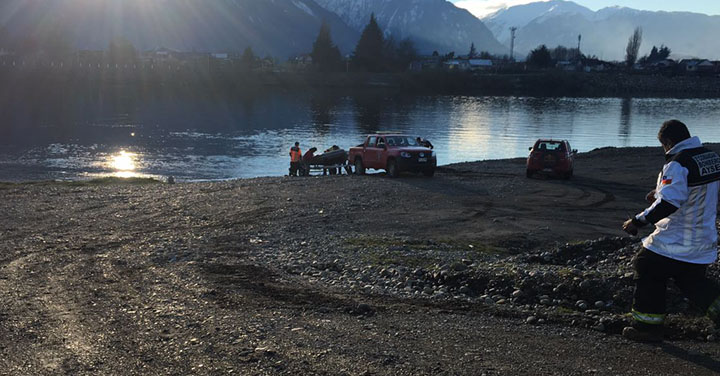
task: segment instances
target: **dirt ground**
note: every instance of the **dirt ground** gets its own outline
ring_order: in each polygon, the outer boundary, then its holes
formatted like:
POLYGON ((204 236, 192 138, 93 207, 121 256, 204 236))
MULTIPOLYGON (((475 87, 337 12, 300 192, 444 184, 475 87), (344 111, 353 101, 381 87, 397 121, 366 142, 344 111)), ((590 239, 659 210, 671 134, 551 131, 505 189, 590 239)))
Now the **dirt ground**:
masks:
POLYGON ((503 308, 472 297, 413 294, 378 293, 379 271, 386 262, 419 275, 431 267, 410 256, 422 250, 436 263, 450 266, 463 262, 490 270, 510 257, 594 239, 622 236, 619 227, 627 216, 644 208, 644 194, 652 188, 664 159, 660 148, 615 149, 608 147, 578 156, 575 177, 570 182, 546 175, 527 180, 522 159, 447 165, 432 179, 410 175, 391 180, 383 175, 297 178, 265 178, 212 183, 167 184, 81 183, 0 184, 0 375, 74 374, 261 375, 287 374, 354 375, 706 375, 720 373, 720 345, 703 337, 671 339, 660 345, 631 344, 612 331, 594 330, 564 321, 531 322, 514 306, 503 308), (344 287, 355 274, 363 274, 359 288, 344 287), (387 254, 398 251, 404 257, 388 259, 387 254))

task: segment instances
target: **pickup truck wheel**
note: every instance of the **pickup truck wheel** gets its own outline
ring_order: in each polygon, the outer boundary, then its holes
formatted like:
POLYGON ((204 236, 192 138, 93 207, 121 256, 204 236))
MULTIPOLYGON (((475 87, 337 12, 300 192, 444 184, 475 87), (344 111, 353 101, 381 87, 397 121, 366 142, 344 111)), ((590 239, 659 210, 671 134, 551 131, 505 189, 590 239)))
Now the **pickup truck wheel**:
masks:
POLYGON ((399 169, 397 168, 397 164, 395 160, 388 160, 387 163, 387 175, 392 178, 397 178, 399 175, 399 169))
POLYGON ((435 172, 435 170, 433 167, 432 169, 428 169, 423 171, 423 175, 427 177, 433 177, 435 172))
POLYGON ((361 158, 356 158, 354 162, 355 172, 356 175, 364 175, 365 173, 365 168, 363 167, 362 160, 361 158))

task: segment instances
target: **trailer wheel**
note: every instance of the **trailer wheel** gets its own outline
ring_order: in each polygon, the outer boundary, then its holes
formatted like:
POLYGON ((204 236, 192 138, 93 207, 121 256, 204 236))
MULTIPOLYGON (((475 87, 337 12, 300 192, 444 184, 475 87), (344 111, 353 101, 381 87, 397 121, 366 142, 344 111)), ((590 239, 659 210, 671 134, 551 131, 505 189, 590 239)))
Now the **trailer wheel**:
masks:
POLYGON ((399 175, 399 169, 398 169, 396 161, 393 159, 387 161, 387 168, 386 170, 389 177, 393 178, 397 178, 399 175))
POLYGON ((354 162, 355 170, 355 174, 358 175, 364 175, 365 173, 365 169, 362 163, 362 159, 360 158, 356 158, 354 162))

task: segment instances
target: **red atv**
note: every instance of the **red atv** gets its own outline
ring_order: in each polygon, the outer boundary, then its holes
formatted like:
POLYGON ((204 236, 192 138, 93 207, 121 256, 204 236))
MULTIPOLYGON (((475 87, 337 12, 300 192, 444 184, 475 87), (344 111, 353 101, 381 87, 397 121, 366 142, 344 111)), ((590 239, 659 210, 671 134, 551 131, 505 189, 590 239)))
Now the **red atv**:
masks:
POLYGON ((565 179, 569 179, 573 176, 574 168, 574 158, 578 151, 570 148, 570 143, 566 140, 559 141, 553 140, 547 140, 539 139, 533 147, 529 148, 530 154, 527 160, 527 166, 526 175, 529 179, 537 172, 547 170, 551 171, 565 179))

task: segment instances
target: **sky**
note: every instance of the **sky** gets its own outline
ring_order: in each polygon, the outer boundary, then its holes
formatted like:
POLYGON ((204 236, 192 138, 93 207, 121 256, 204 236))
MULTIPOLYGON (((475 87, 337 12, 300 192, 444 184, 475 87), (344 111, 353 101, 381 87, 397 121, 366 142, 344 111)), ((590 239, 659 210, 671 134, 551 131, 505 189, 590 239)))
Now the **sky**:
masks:
MULTIPOLYGON (((720 0, 685 0, 681 1, 677 0, 574 0, 574 2, 591 9, 596 10, 611 6, 622 6, 642 10, 661 11, 685 11, 709 14, 712 15, 720 15, 720 0)), ((459 7, 467 9, 474 14, 479 17, 486 15, 504 7, 528 3, 538 1, 536 0, 449 0, 459 7)))

